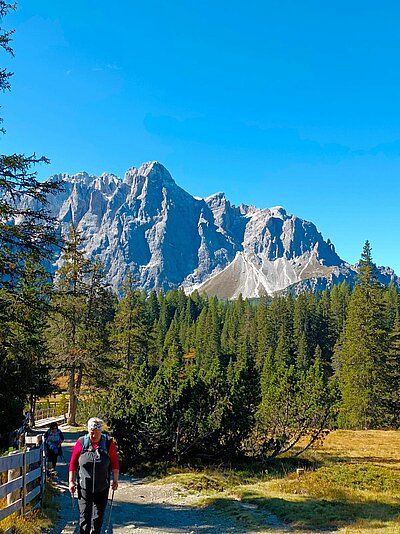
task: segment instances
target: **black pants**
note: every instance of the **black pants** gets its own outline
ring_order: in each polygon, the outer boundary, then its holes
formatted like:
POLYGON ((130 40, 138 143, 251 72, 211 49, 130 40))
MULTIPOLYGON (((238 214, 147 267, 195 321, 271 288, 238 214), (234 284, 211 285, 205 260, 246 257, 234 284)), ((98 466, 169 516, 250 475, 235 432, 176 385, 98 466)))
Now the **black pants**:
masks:
POLYGON ((55 469, 57 461, 58 453, 59 452, 55 452, 49 448, 48 447, 47 452, 48 463, 51 464, 52 468, 55 469))
POLYGON ((107 488, 103 491, 94 493, 83 489, 78 486, 78 503, 80 515, 80 534, 100 534, 104 515, 107 503, 109 488, 107 488))

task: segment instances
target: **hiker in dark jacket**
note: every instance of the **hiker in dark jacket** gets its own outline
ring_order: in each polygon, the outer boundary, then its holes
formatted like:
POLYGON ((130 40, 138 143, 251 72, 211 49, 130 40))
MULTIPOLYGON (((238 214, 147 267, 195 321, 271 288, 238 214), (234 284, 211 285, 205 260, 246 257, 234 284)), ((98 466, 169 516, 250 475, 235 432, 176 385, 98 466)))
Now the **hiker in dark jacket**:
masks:
POLYGON ((64 440, 64 436, 62 432, 58 427, 57 422, 51 422, 49 430, 45 431, 44 437, 46 445, 46 452, 49 465, 49 474, 57 474, 55 470, 58 456, 61 456, 61 445, 64 440))
POLYGON ((73 449, 69 466, 69 489, 73 497, 76 490, 78 491, 78 502, 80 514, 80 534, 100 534, 109 491, 110 479, 110 474, 112 474, 111 486, 114 491, 118 488, 119 470, 119 462, 115 442, 103 432, 103 422, 97 418, 91 418, 88 422, 88 434, 78 439, 73 449), (77 471, 79 471, 77 487, 75 481, 77 471))

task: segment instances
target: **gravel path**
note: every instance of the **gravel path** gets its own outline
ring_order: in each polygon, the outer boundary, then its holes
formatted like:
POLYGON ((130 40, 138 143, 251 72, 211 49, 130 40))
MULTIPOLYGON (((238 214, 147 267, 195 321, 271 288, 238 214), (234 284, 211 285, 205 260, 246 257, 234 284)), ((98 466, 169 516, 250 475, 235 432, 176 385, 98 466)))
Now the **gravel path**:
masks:
POLYGON ((112 511, 113 533, 126 534, 134 532, 138 534, 173 533, 209 534, 243 532, 236 528, 234 524, 227 524, 225 517, 217 517, 208 510, 191 506, 192 497, 185 497, 180 486, 173 484, 160 485, 152 484, 145 484, 141 479, 122 480, 119 489, 115 493, 112 511))
MULTIPOLYGON (((161 485, 148 483, 142 479, 121 476, 119 488, 114 494, 109 533, 120 534, 228 534, 256 533, 251 530, 245 530, 224 514, 211 507, 196 507, 196 502, 199 497, 185 492, 184 488, 176 484, 165 484, 161 485)), ((67 481, 67 469, 73 445, 80 434, 63 430, 66 439, 63 446, 64 461, 60 462, 57 467, 57 475, 54 479, 54 483, 60 490, 59 502, 60 506, 60 514, 59 519, 53 529, 45 534, 71 534, 75 533, 72 521, 78 522, 78 507, 75 499, 73 518, 72 500, 68 490, 67 481)), ((282 526, 275 516, 264 515, 265 532, 284 533, 289 530, 282 530, 282 526)), ((109 506, 105 515, 104 528, 107 524, 109 506)))

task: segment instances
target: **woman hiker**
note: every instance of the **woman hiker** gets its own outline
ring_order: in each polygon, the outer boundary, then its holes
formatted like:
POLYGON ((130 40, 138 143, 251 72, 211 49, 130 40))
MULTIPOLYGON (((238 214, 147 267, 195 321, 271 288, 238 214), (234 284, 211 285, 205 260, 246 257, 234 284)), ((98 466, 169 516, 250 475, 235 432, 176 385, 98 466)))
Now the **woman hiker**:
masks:
POLYGON ((58 427, 57 422, 51 422, 49 430, 45 431, 44 437, 46 445, 46 450, 49 467, 48 468, 49 474, 53 475, 57 474, 55 470, 57 462, 57 457, 61 455, 61 444, 64 440, 64 436, 62 432, 58 427))
POLYGON ((91 418, 88 422, 88 434, 78 439, 73 449, 69 466, 69 489, 73 498, 76 488, 78 492, 78 503, 80 515, 80 534, 100 534, 108 498, 110 479, 110 474, 112 474, 111 486, 114 491, 118 488, 119 472, 119 462, 115 443, 111 438, 102 432, 104 426, 103 421, 97 418, 91 418), (78 486, 76 487, 75 477, 79 467, 78 486))

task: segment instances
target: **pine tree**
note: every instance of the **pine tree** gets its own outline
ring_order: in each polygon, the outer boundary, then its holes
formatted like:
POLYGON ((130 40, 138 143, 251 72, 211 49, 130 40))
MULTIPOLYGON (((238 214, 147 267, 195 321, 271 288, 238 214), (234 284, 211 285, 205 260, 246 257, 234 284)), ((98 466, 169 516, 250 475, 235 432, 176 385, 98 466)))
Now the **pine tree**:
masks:
POLYGON ((339 421, 341 425, 347 428, 371 428, 382 423, 382 407, 381 398, 384 386, 381 380, 382 374, 380 367, 383 361, 386 350, 385 343, 387 338, 387 334, 384 329, 384 321, 382 303, 382 290, 377 282, 376 269, 372 261, 370 244, 366 241, 360 261, 357 284, 349 300, 347 317, 345 323, 343 336, 341 344, 337 346, 335 357, 342 399, 339 421))
POLYGON ((282 360, 274 360, 271 350, 265 362, 261 378, 261 402, 256 413, 256 423, 253 428, 253 432, 247 444, 253 455, 265 458, 270 458, 286 452, 293 448, 302 438, 303 442, 303 451, 307 448, 325 432, 330 416, 334 413, 336 400, 335 387, 328 385, 325 379, 322 363, 317 354, 312 365, 305 371, 296 371, 295 367, 282 360))
POLYGON ((0 322, 2 326, 0 334, 0 421, 5 429, 15 428, 19 422, 24 404, 28 401, 32 418, 35 410, 35 403, 38 396, 45 396, 54 390, 50 378, 50 361, 44 336, 45 320, 48 310, 50 287, 48 276, 43 267, 33 258, 27 258, 23 270, 12 292, 0 289, 0 322))
POLYGON ((14 338, 14 348, 16 344, 22 360, 23 367, 26 371, 24 375, 24 391, 29 403, 29 410, 32 418, 35 412, 35 406, 37 398, 47 396, 55 389, 50 380, 51 359, 46 345, 45 332, 45 326, 46 318, 49 312, 49 305, 51 290, 51 285, 48 275, 43 266, 34 259, 25 261, 24 270, 18 284, 18 295, 14 304, 14 316, 18 322, 9 328, 14 338))
MULTIPOLYGON (((5 287, 12 291, 14 283, 24 268, 24 259, 29 255, 37 260, 50 257, 53 247, 57 242, 54 226, 57 221, 44 210, 47 194, 61 189, 60 183, 55 181, 39 182, 36 178, 36 173, 31 170, 34 165, 40 163, 49 163, 46 157, 26 156, 22 154, 0 155, 0 287, 5 287), (22 204, 22 199, 29 199, 22 204)), ((12 39, 13 31, 0 28, 0 47, 7 53, 13 55, 13 51, 10 45, 12 39)), ((13 74, 4 68, 0 70, 0 91, 10 90, 10 79, 13 74)), ((16 5, 0 0, 0 22, 16 5)), ((5 130, 1 128, 0 133, 4 134, 5 130)))
POLYGON ((151 441, 154 458, 175 459, 179 461, 183 416, 185 409, 187 378, 183 372, 181 359, 174 345, 170 345, 167 356, 163 361, 152 382, 147 394, 147 408, 146 427, 151 441))
POLYGON ((400 313, 400 298, 399 293, 392 279, 389 285, 384 293, 384 302, 385 308, 386 326, 390 331, 394 326, 399 317, 400 313))
MULTIPOLYGON (((129 372, 132 367, 139 368, 146 359, 149 343, 149 319, 148 312, 149 308, 146 303, 145 294, 139 291, 134 289, 134 282, 131 273, 128 274, 122 286, 122 295, 116 307, 115 317, 111 327, 110 339, 116 359, 123 368, 129 372)), ((156 307, 156 303, 153 295, 151 305, 156 307)))
POLYGON ((130 381, 124 379, 113 383, 108 391, 104 401, 104 416, 113 431, 113 435, 117 441, 119 454, 126 465, 131 465, 151 458, 154 462, 152 437, 147 424, 147 415, 151 407, 148 399, 151 386, 151 375, 150 370, 146 363, 144 363, 132 377, 130 381))
MULTIPOLYGON (((49 162, 45 157, 27 156, 23 154, 0 155, 0 347, 0 425, 4 431, 13 429, 19 424, 27 394, 33 403, 34 396, 45 391, 48 374, 44 348, 42 344, 40 321, 44 317, 37 307, 43 303, 39 286, 44 287, 43 274, 38 262, 50 258, 54 245, 58 243, 54 228, 56 221, 45 211, 46 195, 61 188, 58 182, 39 182, 31 168, 36 164, 49 162), (26 282, 34 269, 38 275, 37 283, 33 280, 32 294, 27 290, 26 282), (43 358, 39 357, 43 348, 43 358)), ((0 48, 8 54, 13 55, 11 44, 13 30, 6 30, 0 27, 0 48)), ((3 67, 0 71, 0 91, 10 90, 10 81, 12 73, 3 67)), ((16 6, 0 0, 0 18, 2 26, 4 17, 16 6)), ((5 133, 4 128, 0 128, 0 135, 5 133)))
POLYGON ((400 398, 400 320, 398 317, 389 336, 387 353, 385 357, 385 366, 379 371, 383 374, 382 379, 384 386, 382 393, 382 401, 384 413, 384 426, 392 428, 399 428, 400 398))
POLYGON ((52 300, 54 311, 49 318, 48 335, 48 342, 58 366, 58 372, 67 372, 68 376, 69 407, 68 422, 72 425, 76 424, 76 414, 78 397, 83 382, 86 378, 92 387, 104 384, 104 373, 107 367, 104 363, 107 350, 107 339, 106 334, 108 321, 112 319, 112 295, 103 289, 101 271, 98 265, 90 263, 85 256, 80 235, 76 228, 72 225, 61 258, 62 264, 57 273, 55 284, 56 288, 52 300))
POLYGON ((95 389, 106 387, 111 376, 109 372, 111 366, 109 340, 108 335, 109 325, 114 318, 115 304, 115 297, 111 289, 105 284, 103 267, 99 260, 90 263, 89 273, 87 279, 87 288, 86 307, 83 328, 83 338, 82 340, 84 348, 83 357, 85 364, 78 383, 78 392, 82 383, 82 379, 85 378, 87 387, 95 389))

